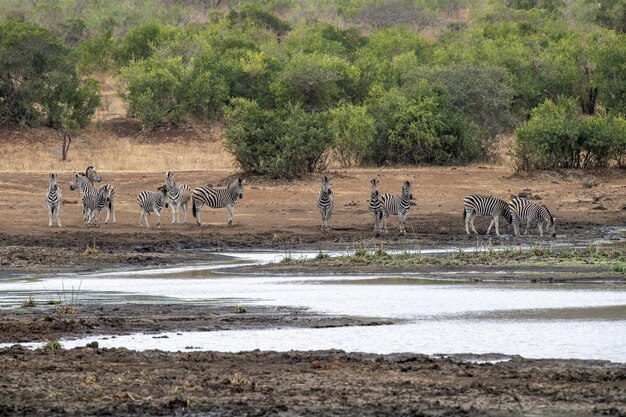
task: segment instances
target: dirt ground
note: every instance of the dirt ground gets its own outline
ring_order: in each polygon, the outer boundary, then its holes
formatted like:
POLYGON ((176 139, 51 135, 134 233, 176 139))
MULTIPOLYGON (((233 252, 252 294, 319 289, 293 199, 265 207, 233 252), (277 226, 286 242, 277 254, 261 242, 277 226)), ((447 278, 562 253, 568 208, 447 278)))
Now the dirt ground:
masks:
MULTIPOLYGON (((154 215, 150 215, 151 229, 140 228, 136 195, 143 190, 154 190, 164 182, 164 173, 100 172, 104 182, 113 184, 117 190, 117 223, 87 229, 83 223, 79 192, 68 190, 73 172, 57 172, 65 203, 61 210, 62 228, 48 227, 48 216, 43 202, 47 183, 47 172, 2 173, 3 198, 0 202, 0 267, 4 272, 72 270, 84 270, 123 265, 158 265, 206 259, 197 249, 210 250, 264 248, 286 249, 307 247, 314 249, 343 248, 354 249, 362 246, 393 245, 414 248, 438 245, 469 245, 477 242, 466 238, 462 218, 462 197, 470 193, 492 194, 505 199, 523 192, 547 205, 556 219, 558 241, 567 242, 605 236, 607 226, 626 226, 626 171, 617 169, 599 173, 568 171, 538 174, 526 177, 513 175, 508 168, 492 166, 458 167, 338 170, 329 172, 336 203, 332 221, 333 230, 325 234, 320 231, 321 220, 315 202, 320 183, 318 175, 294 182, 272 181, 261 178, 247 178, 243 198, 235 207, 233 227, 226 226, 226 210, 203 209, 203 227, 196 226, 189 208, 188 224, 172 224, 169 208, 164 214, 161 228, 157 229, 154 215), (409 214, 406 239, 399 238, 397 219, 391 219, 389 235, 376 238, 373 234, 373 225, 367 204, 370 188, 369 179, 379 177, 381 192, 399 193, 402 182, 406 179, 413 181, 415 201, 409 214), (95 244, 97 250, 84 251, 95 244)), ((217 186, 227 184, 232 177, 220 172, 176 172, 177 181, 194 187, 209 183, 217 186)), ((500 240, 505 243, 539 241, 538 236, 519 240, 509 236, 500 240)), ((479 231, 485 231, 490 219, 478 218, 476 222, 479 231)))
MULTIPOLYGON (((215 260, 215 251, 226 249, 352 249, 382 245, 414 249, 445 245, 475 245, 477 240, 466 238, 462 220, 462 196, 476 192, 508 198, 523 191, 547 205, 557 219, 557 242, 573 242, 611 236, 615 227, 626 226, 626 170, 613 170, 599 173, 555 172, 522 177, 501 166, 465 167, 333 170, 328 172, 336 199, 331 232, 322 234, 315 200, 321 183, 318 175, 292 182, 247 178, 243 200, 236 206, 233 227, 226 226, 226 210, 203 210, 204 227, 195 226, 189 210, 189 224, 172 224, 169 209, 160 228, 138 228, 139 212, 135 199, 141 190, 155 190, 164 180, 164 173, 100 172, 105 182, 114 184, 118 192, 117 223, 87 229, 82 222, 79 195, 68 188, 73 172, 58 172, 65 202, 61 212, 63 228, 49 227, 43 200, 47 184, 47 172, 1 172, 0 227, 0 280, 16 274, 175 264, 215 260), (405 178, 413 181, 415 201, 409 215, 406 240, 397 236, 397 220, 391 219, 389 236, 374 237, 367 205, 370 178, 380 178, 382 192, 398 193, 405 178)), ((548 415, 553 416, 626 415, 626 365, 592 361, 515 359, 493 365, 460 363, 460 357, 440 359, 417 355, 370 355, 335 352, 166 353, 90 348, 54 351, 30 351, 17 346, 0 350, 0 415, 77 415, 314 416, 458 416, 548 415)), ((386 324, 380 320, 343 317, 326 317, 285 307, 270 311, 253 306, 244 314, 234 314, 234 306, 167 306, 161 305, 77 306, 74 314, 60 313, 55 306, 0 312, 1 341, 46 340, 90 334, 256 328, 283 326, 311 327, 386 324)), ((177 181, 194 187, 203 184, 224 185, 233 177, 222 171, 176 172, 177 181)), ((544 242, 536 237, 517 239, 506 235, 496 243, 544 242)), ((477 219, 477 228, 484 231, 490 220, 477 219)))
POLYGON ((236 354, 210 352, 166 353, 155 351, 136 352, 123 349, 80 348, 60 351, 29 350, 16 346, 0 350, 0 415, 13 416, 64 415, 75 416, 94 415, 282 416, 577 416, 606 415, 623 416, 626 411, 626 365, 597 361, 527 360, 515 356, 511 361, 494 364, 462 363, 458 357, 438 359, 420 355, 385 355, 351 354, 338 351, 276 353, 259 351, 236 354))

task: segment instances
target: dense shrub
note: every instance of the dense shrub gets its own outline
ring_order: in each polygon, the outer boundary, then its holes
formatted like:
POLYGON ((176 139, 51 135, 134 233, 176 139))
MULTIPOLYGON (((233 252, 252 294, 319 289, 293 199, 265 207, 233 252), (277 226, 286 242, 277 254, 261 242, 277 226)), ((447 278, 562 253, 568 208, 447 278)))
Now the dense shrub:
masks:
POLYGON ((225 110, 227 129, 225 136, 225 146, 235 157, 244 170, 251 173, 265 175, 276 178, 294 178, 308 172, 312 172, 323 168, 325 161, 324 156, 331 143, 331 136, 327 126, 327 114, 307 112, 300 106, 292 105, 276 110, 264 110, 254 101, 240 98, 232 100, 230 105, 225 110))
POLYGON ((329 111, 330 118, 329 123, 329 129, 332 134, 334 142, 334 149, 338 160, 343 167, 349 167, 355 165, 360 165, 365 161, 371 158, 372 148, 372 142, 376 134, 375 120, 368 112, 366 107, 348 104, 344 104, 329 111))
POLYGON ((60 39, 40 27, 27 23, 15 21, 8 21, 0 25, 0 123, 13 122, 28 126, 43 122, 55 128, 71 128, 84 126, 100 103, 99 88, 93 80, 82 81, 75 69, 76 58, 60 39))
POLYGON ((606 167, 612 159, 617 162, 621 168, 626 166, 626 121, 622 116, 604 115, 597 115, 599 116, 585 118, 580 123, 580 137, 579 141, 581 148, 581 167, 606 167))

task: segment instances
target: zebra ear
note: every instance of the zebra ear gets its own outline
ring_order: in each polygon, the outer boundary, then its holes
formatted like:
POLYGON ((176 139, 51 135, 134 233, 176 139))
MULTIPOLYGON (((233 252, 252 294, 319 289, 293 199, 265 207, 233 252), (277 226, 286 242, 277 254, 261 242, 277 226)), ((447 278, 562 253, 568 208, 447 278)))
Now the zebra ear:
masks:
POLYGON ((244 185, 245 184, 245 180, 243 180, 240 178, 238 178, 238 181, 240 185, 244 185))

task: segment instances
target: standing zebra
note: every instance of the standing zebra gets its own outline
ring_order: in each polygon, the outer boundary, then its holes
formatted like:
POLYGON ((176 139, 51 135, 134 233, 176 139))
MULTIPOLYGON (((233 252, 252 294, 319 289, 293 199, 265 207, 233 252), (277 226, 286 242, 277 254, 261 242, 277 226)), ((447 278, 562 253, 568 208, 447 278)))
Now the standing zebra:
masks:
MULTIPOLYGON (((116 224, 115 211, 115 204, 116 190, 112 185, 108 185, 109 203, 105 206, 106 210, 106 215, 105 224, 108 224, 110 216, 112 217, 112 222, 116 224)), ((92 182, 100 182, 101 178, 93 166, 89 166, 86 170, 85 174, 92 182)), ((98 188, 98 192, 102 191, 103 186, 98 188)), ((98 221, 100 221, 100 211, 98 215, 99 216, 98 221)))
POLYGON ((209 208, 227 208, 228 221, 228 225, 232 225, 232 218, 233 210, 238 199, 243 198, 243 186, 246 181, 239 178, 234 180, 225 188, 211 188, 207 186, 198 187, 192 191, 192 214, 196 220, 196 224, 201 225, 200 210, 202 206, 206 204, 209 208))
POLYGON ((58 227, 61 227, 60 218, 60 209, 62 202, 62 195, 60 187, 57 184, 57 176, 52 172, 49 176, 49 185, 47 193, 45 202, 48 209, 49 219, 49 227, 53 226, 52 225, 52 217, 54 213, 56 216, 56 222, 58 227))
POLYGON ((333 207, 334 209, 334 194, 330 188, 330 184, 328 176, 323 176, 322 183, 322 187, 317 199, 317 205, 320 211, 322 219, 321 231, 330 231, 331 228, 330 223, 333 207))
POLYGON ((380 194, 378 190, 379 180, 377 179, 371 179, 371 196, 369 202, 369 210, 372 214, 374 218, 374 233, 377 234, 381 231, 381 221, 383 217, 383 209, 382 204, 380 198, 380 194))
POLYGON ((109 205, 110 201, 111 185, 106 185, 96 189, 91 180, 83 173, 76 174, 74 182, 70 186, 70 190, 80 189, 84 211, 86 224, 89 228, 90 225, 97 226, 97 217, 99 220, 101 209, 109 205))
POLYGON ((489 234, 491 229, 495 224, 496 235, 500 237, 499 230, 499 220, 500 216, 504 217, 510 225, 512 221, 512 216, 507 203, 501 199, 491 196, 473 194, 465 197, 463 201, 464 207, 464 218, 467 235, 470 235, 469 226, 470 224, 474 234, 478 234, 474 225, 474 220, 477 215, 489 216, 493 217, 486 233, 489 234))
POLYGON ((177 185, 174 177, 174 173, 170 172, 166 172, 166 184, 168 191, 168 197, 171 204, 172 218, 172 223, 176 222, 180 223, 179 213, 179 209, 182 208, 184 213, 184 223, 187 224, 187 213, 188 203, 191 195, 191 191, 189 186, 185 184, 177 185))
POLYGON ((511 200, 509 204, 510 211, 513 219, 512 221, 515 235, 520 237, 519 228, 520 221, 526 221, 526 229, 524 235, 528 234, 529 229, 531 222, 536 222, 537 224, 540 236, 543 236, 543 229, 545 224, 546 230, 550 228, 551 237, 556 237, 555 226, 555 219, 551 214, 546 206, 531 202, 523 198, 516 197, 511 200))
POLYGON ((380 196, 383 212, 382 222, 385 233, 387 233, 387 223, 389 215, 398 215, 400 226, 400 234, 404 236, 406 233, 405 225, 404 224, 407 217, 410 206, 410 202, 413 198, 412 191, 412 185, 410 181, 405 181, 402 187, 402 191, 400 196, 396 196, 391 194, 387 194, 380 196))
POLYGON ((143 222, 145 218, 146 227, 150 227, 147 218, 149 213, 154 212, 157 217, 157 228, 160 228, 160 214, 163 207, 168 207, 167 186, 163 185, 158 188, 157 192, 145 191, 140 192, 137 198, 137 202, 141 209, 140 220, 139 227, 143 227, 143 222))

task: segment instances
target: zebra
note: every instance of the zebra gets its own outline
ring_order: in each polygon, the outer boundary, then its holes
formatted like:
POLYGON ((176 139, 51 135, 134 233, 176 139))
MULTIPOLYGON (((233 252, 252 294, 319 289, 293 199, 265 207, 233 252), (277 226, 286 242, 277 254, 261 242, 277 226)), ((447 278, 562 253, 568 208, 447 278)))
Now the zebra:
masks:
POLYGON ((385 194, 380 197, 383 213, 382 220, 384 232, 387 233, 387 223, 389 215, 398 215, 400 226, 400 233, 402 236, 406 235, 406 231, 404 223, 407 217, 410 206, 410 202, 413 198, 412 191, 412 185, 410 181, 405 181, 402 187, 402 191, 400 196, 396 196, 391 194, 385 194))
POLYGON ((53 226, 52 225, 52 217, 54 213, 56 216, 56 222, 58 227, 61 227, 60 216, 60 209, 62 202, 62 197, 61 188, 57 184, 57 176, 52 172, 49 176, 49 185, 48 190, 46 196, 45 202, 48 209, 49 219, 49 227, 53 226))
POLYGON ((470 236, 469 226, 470 224, 474 234, 478 234, 474 225, 474 220, 477 215, 489 216, 493 217, 486 233, 489 234, 491 229, 495 224, 496 235, 500 237, 499 230, 499 220, 500 216, 507 220, 508 224, 512 224, 512 216, 508 204, 504 201, 498 198, 491 196, 473 194, 464 197, 463 201, 464 207, 464 212, 463 216, 467 235, 470 236))
POLYGON ((322 183, 322 187, 317 199, 317 205, 320 211, 322 219, 321 231, 330 231, 331 229, 330 222, 334 205, 334 194, 330 188, 330 184, 328 176, 323 176, 322 183))
POLYGON ((166 185, 168 189, 168 197, 171 203, 172 217, 172 223, 176 222, 180 223, 179 212, 179 208, 183 208, 184 218, 184 223, 187 224, 187 213, 188 203, 191 196, 191 190, 189 186, 185 184, 177 185, 174 177, 174 173, 170 172, 166 172, 166 185))
POLYGON ((146 227, 150 227, 147 218, 149 213, 154 212, 157 217, 157 228, 160 228, 160 221, 161 211, 164 207, 168 208, 168 190, 166 185, 162 185, 157 190, 157 192, 145 191, 140 192, 137 198, 137 202, 141 209, 139 227, 143 227, 143 222, 145 218, 146 227))
MULTIPOLYGON (((112 222, 116 224, 115 209, 115 202, 116 192, 115 188, 110 184, 108 188, 109 196, 109 204, 105 205, 106 211, 106 215, 105 224, 108 224, 110 216, 112 218, 112 222)), ((84 174, 93 182, 100 182, 101 178, 93 166, 88 166, 84 174)), ((99 193, 103 186, 97 189, 99 193)), ((98 220, 100 221, 100 211, 98 220)))
POLYGON ((380 198, 380 194, 378 190, 379 180, 377 179, 371 179, 371 196, 369 202, 369 210, 372 214, 374 218, 374 233, 377 234, 381 231, 381 221, 383 217, 383 211, 382 204, 380 198))
POLYGON ((526 229, 524 235, 528 235, 529 227, 531 222, 537 222, 539 233, 543 238, 543 228, 545 224, 547 230, 549 225, 551 236, 556 238, 555 223, 555 219, 545 205, 534 203, 523 198, 516 197, 511 200, 509 204, 509 208, 512 215, 512 221, 515 235, 520 237, 519 230, 519 225, 521 221, 526 221, 526 229))
POLYGON ((232 226, 232 218, 233 210, 238 199, 243 198, 243 186, 246 181, 239 178, 234 180, 225 188, 213 188, 206 186, 197 187, 192 194, 192 214, 196 220, 196 223, 201 227, 200 211, 201 207, 206 204, 209 208, 220 208, 227 207, 228 220, 227 224, 232 226))
POLYGON ((90 224, 97 227, 97 220, 100 216, 101 209, 110 204, 111 185, 106 185, 96 189, 91 180, 84 173, 79 173, 75 175, 75 180, 70 186, 70 190, 81 189, 81 197, 85 215, 84 219, 88 228, 90 224))

